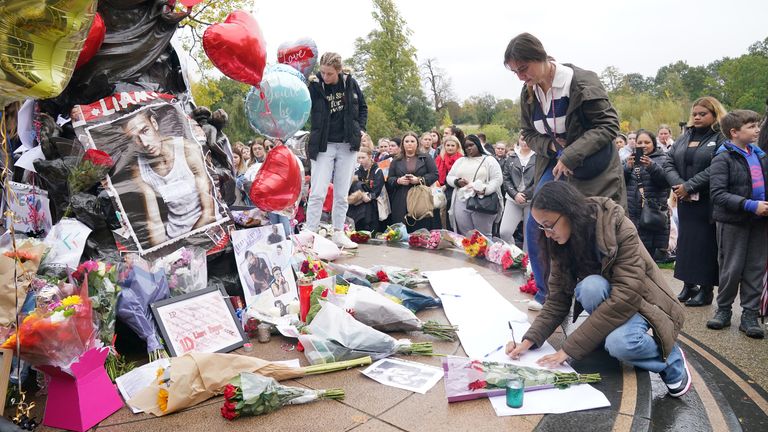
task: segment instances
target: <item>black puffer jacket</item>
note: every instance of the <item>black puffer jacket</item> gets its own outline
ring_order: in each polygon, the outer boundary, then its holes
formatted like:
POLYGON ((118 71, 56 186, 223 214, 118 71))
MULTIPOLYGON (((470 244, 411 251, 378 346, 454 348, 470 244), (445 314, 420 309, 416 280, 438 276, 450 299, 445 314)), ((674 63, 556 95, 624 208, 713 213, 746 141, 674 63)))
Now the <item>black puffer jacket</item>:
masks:
MULTIPOLYGON (((744 210, 744 204, 747 199, 752 199, 752 179, 750 170, 747 160, 727 141, 718 151, 712 162, 710 173, 710 184, 713 207, 713 219, 718 222, 735 223, 743 223, 758 218, 754 213, 744 210)), ((768 158, 764 152, 756 146, 751 145, 752 151, 756 152, 760 160, 764 177, 768 176, 768 158)))
POLYGON ((645 199, 657 204, 666 204, 671 188, 666 179, 663 167, 666 160, 667 155, 657 148, 654 152, 649 155, 652 162, 648 167, 642 166, 628 167, 626 160, 623 164, 627 190, 629 217, 638 229, 642 241, 651 255, 655 249, 667 249, 669 237, 669 222, 663 230, 652 232, 640 229, 639 222, 643 203, 639 188, 638 174, 642 182, 645 199))
POLYGON ((507 157, 501 167, 503 175, 503 184, 505 193, 513 200, 515 195, 521 192, 526 196, 529 202, 533 197, 535 182, 536 155, 532 154, 528 163, 524 166, 521 164, 519 156, 514 152, 511 156, 507 157))
MULTIPOLYGON (((329 103, 326 97, 325 86, 319 72, 315 75, 310 76, 309 88, 312 105, 310 115, 311 127, 307 150, 310 159, 316 160, 318 153, 326 151, 329 131, 330 112, 329 103)), ((363 94, 356 80, 349 74, 345 72, 338 77, 344 84, 344 96, 345 100, 344 121, 345 137, 350 146, 352 151, 359 151, 362 132, 366 129, 368 110, 363 94)))
POLYGON ((694 132, 694 128, 689 128, 683 135, 679 137, 667 154, 668 157, 664 165, 666 179, 670 186, 684 184, 689 194, 698 192, 703 200, 708 200, 709 194, 710 164, 715 153, 725 139, 719 131, 710 129, 703 135, 694 156, 692 169, 690 173, 686 173, 685 154, 694 132))

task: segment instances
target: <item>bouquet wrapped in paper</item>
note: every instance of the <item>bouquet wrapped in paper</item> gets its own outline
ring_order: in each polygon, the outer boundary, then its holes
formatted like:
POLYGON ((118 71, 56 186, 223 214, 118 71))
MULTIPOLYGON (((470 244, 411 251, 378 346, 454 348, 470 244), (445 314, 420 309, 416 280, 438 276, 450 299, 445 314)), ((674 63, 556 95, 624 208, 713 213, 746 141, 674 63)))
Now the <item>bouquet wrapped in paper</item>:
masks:
POLYGON ((323 399, 342 400, 345 394, 343 389, 318 390, 280 385, 274 378, 247 372, 242 372, 231 381, 224 389, 225 400, 221 410, 222 417, 231 420, 244 416, 254 416, 267 414, 275 411, 286 405, 294 405, 303 404, 323 399))
POLYGON ((443 359, 444 380, 446 395, 449 402, 454 402, 503 395, 507 381, 512 377, 521 378, 524 382, 525 391, 530 391, 551 388, 566 388, 573 384, 596 383, 601 381, 600 374, 580 374, 573 372, 561 372, 548 369, 541 369, 504 363, 475 360, 460 357, 448 356, 443 359))
POLYGON ((424 276, 418 269, 409 269, 391 266, 373 266, 367 278, 371 283, 382 282, 390 282, 410 288, 416 288, 421 285, 429 284, 429 279, 424 276))
POLYGON ((58 367, 66 371, 82 354, 91 349, 102 346, 96 339, 96 329, 93 323, 91 303, 87 295, 87 287, 85 283, 81 288, 82 295, 71 295, 60 299, 56 299, 48 304, 40 304, 23 319, 19 328, 6 339, 1 347, 15 351, 19 345, 19 357, 33 365, 48 365, 58 367))
POLYGON ((380 239, 390 243, 408 242, 410 234, 408 233, 406 228, 403 223, 397 223, 387 227, 387 228, 384 232, 376 237, 380 239))
POLYGON ((167 355, 157 333, 155 323, 149 306, 153 303, 168 298, 170 293, 163 269, 156 272, 150 272, 147 262, 135 255, 127 255, 119 273, 118 281, 122 289, 117 304, 117 316, 146 342, 147 348, 151 361, 167 355))
POLYGON ((418 331, 445 340, 455 341, 457 327, 432 321, 423 322, 409 309, 368 288, 355 285, 350 285, 346 293, 339 293, 332 290, 327 296, 327 300, 345 310, 358 321, 380 331, 386 332, 397 331, 418 331))
POLYGON ((29 286, 38 270, 43 255, 48 247, 44 244, 36 240, 29 239, 18 243, 15 251, 11 248, 2 250, 0 254, 0 326, 8 326, 16 322, 16 315, 21 309, 22 303, 16 301, 16 297, 23 299, 29 286))
POLYGON ((411 233, 408 242, 410 247, 422 248, 435 250, 449 248, 453 246, 453 244, 449 239, 448 230, 437 229, 429 231, 429 230, 422 228, 411 233))
POLYGON ((368 243, 371 237, 371 231, 359 230, 357 231, 353 231, 349 234, 350 240, 358 244, 363 244, 368 243))
POLYGON ((187 246, 181 248, 162 258, 156 261, 151 269, 154 274, 163 269, 166 276, 171 296, 181 295, 206 288, 208 286, 206 253, 205 249, 198 247, 187 246))
POLYGON ((510 245, 500 239, 497 239, 488 246, 486 253, 486 259, 489 261, 502 266, 503 270, 518 269, 525 269, 528 263, 528 258, 527 254, 515 245, 510 245))
POLYGON ((438 298, 426 295, 401 285, 386 282, 380 284, 376 287, 376 291, 388 298, 396 303, 401 304, 412 312, 415 313, 427 308, 438 307, 442 307, 442 301, 438 298))
POLYGON ((471 257, 478 257, 482 258, 485 257, 488 247, 489 240, 477 230, 473 230, 469 232, 462 242, 462 246, 466 254, 471 257))
POLYGON ((299 339, 305 350, 305 354, 310 363, 314 365, 347 360, 364 356, 369 356, 375 360, 387 357, 394 354, 415 355, 432 355, 432 344, 428 342, 422 343, 412 343, 408 340, 397 340, 388 335, 358 321, 338 306, 326 301, 311 323, 304 328, 309 334, 299 334, 299 339))
POLYGON ((203 353, 192 352, 179 357, 171 358, 169 367, 157 371, 157 380, 137 393, 127 402, 130 406, 158 416, 162 416, 199 404, 224 391, 231 378, 243 372, 253 372, 279 381, 366 365, 371 363, 371 357, 360 357, 347 362, 295 368, 253 357, 233 354, 203 353))

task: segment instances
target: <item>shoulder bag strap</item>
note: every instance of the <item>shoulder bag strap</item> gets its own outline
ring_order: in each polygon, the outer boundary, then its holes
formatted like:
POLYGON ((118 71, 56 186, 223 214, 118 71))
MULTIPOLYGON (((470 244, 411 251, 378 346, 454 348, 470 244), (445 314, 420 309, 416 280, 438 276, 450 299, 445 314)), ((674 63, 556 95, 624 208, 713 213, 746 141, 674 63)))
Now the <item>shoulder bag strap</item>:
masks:
POLYGON ((473 177, 473 183, 476 179, 476 177, 479 171, 479 170, 482 166, 487 157, 488 156, 484 156, 475 173, 473 177))

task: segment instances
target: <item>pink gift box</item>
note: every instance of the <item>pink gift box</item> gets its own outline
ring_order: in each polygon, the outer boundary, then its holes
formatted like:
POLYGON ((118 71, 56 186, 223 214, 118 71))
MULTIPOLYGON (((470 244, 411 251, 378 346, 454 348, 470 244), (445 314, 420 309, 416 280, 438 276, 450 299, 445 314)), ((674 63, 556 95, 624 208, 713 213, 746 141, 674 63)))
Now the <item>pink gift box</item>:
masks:
POLYGON ((116 389, 109 378, 104 367, 105 360, 109 352, 107 348, 89 350, 80 356, 79 360, 71 366, 71 374, 64 372, 60 368, 51 366, 37 367, 50 377, 47 400, 43 424, 47 426, 81 432, 86 431, 118 410, 123 406, 123 402, 116 389))

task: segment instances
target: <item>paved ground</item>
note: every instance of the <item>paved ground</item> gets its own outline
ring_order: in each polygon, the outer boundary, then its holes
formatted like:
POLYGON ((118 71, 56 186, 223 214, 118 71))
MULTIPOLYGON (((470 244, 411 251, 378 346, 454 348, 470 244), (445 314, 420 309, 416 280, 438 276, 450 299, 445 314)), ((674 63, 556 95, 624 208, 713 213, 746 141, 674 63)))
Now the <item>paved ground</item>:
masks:
MULTIPOLYGON (((216 398, 188 410, 159 419, 145 414, 134 415, 125 407, 93 429, 108 431, 214 431, 241 430, 266 431, 468 431, 581 431, 585 430, 606 431, 768 431, 768 359, 767 342, 748 339, 734 327, 720 332, 705 329, 704 324, 712 312, 711 308, 687 308, 688 318, 681 341, 693 369, 694 389, 681 399, 667 397, 663 385, 654 374, 638 371, 614 361, 601 351, 572 366, 581 371, 601 371, 605 381, 597 386, 611 401, 611 408, 562 415, 497 417, 486 399, 447 404, 441 382, 424 396, 381 385, 363 376, 356 370, 305 378, 286 384, 314 388, 342 387, 346 390, 347 398, 342 402, 322 401, 309 406, 288 407, 267 416, 226 421, 219 414, 222 398, 216 398)), ((346 260, 364 266, 383 264, 417 267, 423 270, 438 270, 464 266, 474 267, 506 298, 522 310, 529 297, 517 290, 523 279, 519 273, 500 274, 497 267, 484 262, 468 260, 458 252, 426 252, 386 246, 362 246, 358 255, 346 260)), ((289 341, 277 336, 270 343, 256 346, 253 355, 271 360, 299 358, 306 365, 302 354, 285 350, 284 344, 289 341)), ((435 342, 435 352, 464 355, 459 343, 435 342)), ((440 309, 420 313, 420 318, 447 322, 440 309)), ((417 357, 411 359, 438 366, 439 358, 417 357)), ((556 346, 562 342, 564 335, 560 331, 549 340, 556 346)), ((426 336, 415 334, 401 335, 417 340, 428 340, 426 336)), ((665 271, 675 289, 680 285, 665 271)))

